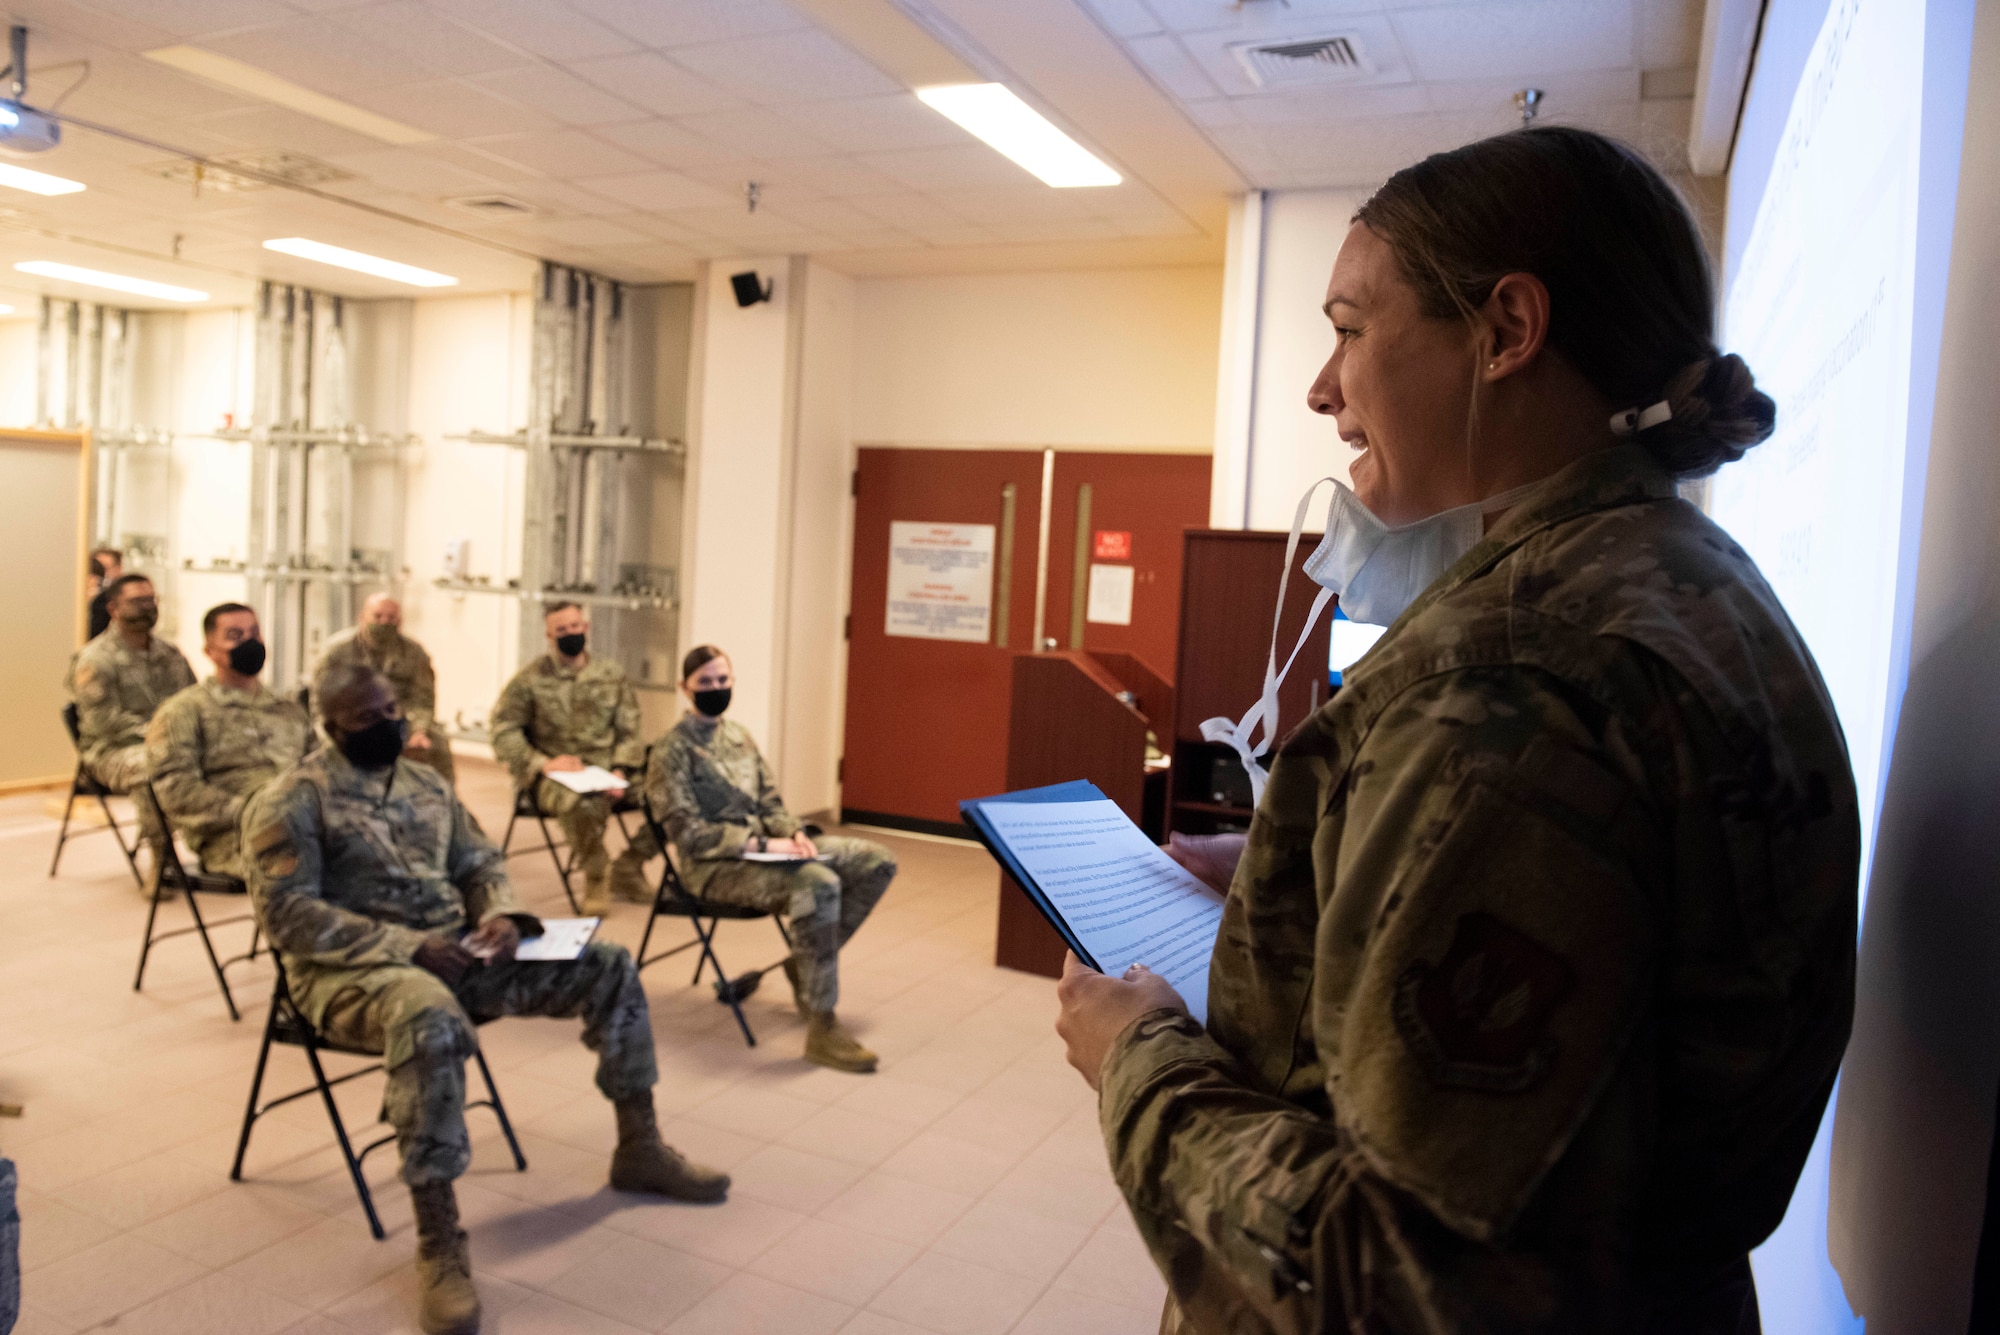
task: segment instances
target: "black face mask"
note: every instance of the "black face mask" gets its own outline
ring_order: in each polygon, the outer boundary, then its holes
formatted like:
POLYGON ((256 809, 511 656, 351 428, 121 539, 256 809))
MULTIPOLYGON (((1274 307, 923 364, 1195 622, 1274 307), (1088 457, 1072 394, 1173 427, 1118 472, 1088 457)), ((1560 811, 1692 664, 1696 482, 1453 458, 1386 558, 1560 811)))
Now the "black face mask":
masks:
POLYGON ((726 687, 718 689, 693 691, 693 701, 698 712, 709 718, 718 718, 728 709, 732 698, 732 688, 726 687))
POLYGON ((266 647, 260 639, 248 639, 237 643, 229 649, 228 657, 231 670, 243 676, 256 676, 265 664, 267 655, 266 647))
POLYGON ((558 652, 565 657, 574 658, 583 652, 587 643, 587 636, 582 632, 558 636, 555 642, 558 652))
POLYGON ((408 734, 408 722, 402 718, 389 718, 380 720, 357 732, 341 734, 334 739, 342 754, 356 767, 364 769, 380 769, 391 765, 403 752, 408 734))

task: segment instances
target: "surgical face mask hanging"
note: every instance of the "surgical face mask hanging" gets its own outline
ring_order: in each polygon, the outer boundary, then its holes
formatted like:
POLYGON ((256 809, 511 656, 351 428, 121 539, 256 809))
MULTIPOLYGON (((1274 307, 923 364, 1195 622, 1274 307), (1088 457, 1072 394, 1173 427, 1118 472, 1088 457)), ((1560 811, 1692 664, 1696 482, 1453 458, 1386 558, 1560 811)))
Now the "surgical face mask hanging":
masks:
POLYGON ((1204 740, 1228 744, 1235 751, 1249 779, 1254 803, 1260 803, 1268 772, 1256 756, 1273 746, 1278 718, 1278 691, 1331 599, 1337 594, 1348 617, 1358 623, 1389 626, 1420 594, 1482 539, 1485 514, 1511 506, 1533 486, 1514 489, 1480 502, 1447 510, 1407 525, 1391 527, 1372 513, 1346 485, 1329 476, 1313 484, 1299 503, 1288 538, 1262 694, 1241 721, 1218 716, 1200 724, 1204 740), (1331 482, 1335 488, 1324 536, 1302 569, 1320 587, 1298 639, 1282 670, 1276 664, 1277 633, 1293 561, 1310 504, 1321 485, 1331 482))

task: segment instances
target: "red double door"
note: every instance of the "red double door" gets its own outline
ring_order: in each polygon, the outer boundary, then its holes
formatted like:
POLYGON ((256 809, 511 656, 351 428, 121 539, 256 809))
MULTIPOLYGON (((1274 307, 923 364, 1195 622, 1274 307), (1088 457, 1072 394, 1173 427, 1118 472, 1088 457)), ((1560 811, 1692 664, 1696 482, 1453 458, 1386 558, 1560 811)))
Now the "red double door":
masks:
POLYGON ((1210 461, 1206 455, 862 449, 856 477, 842 804, 847 819, 959 829, 958 801, 999 792, 1005 785, 1012 657, 1036 649, 1039 571, 1042 647, 1131 654, 1171 680, 1177 642, 1183 531, 1207 525, 1210 461))

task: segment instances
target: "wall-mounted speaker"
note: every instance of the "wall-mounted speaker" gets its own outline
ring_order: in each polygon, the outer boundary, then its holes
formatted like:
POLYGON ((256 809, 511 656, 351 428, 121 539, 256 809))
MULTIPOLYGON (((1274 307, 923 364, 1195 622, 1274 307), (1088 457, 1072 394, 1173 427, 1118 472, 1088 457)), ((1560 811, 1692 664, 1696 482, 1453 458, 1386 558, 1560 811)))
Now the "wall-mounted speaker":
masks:
POLYGON ((756 271, 747 271, 732 275, 730 279, 736 301, 741 309, 772 300, 774 289, 774 280, 762 280, 756 271))

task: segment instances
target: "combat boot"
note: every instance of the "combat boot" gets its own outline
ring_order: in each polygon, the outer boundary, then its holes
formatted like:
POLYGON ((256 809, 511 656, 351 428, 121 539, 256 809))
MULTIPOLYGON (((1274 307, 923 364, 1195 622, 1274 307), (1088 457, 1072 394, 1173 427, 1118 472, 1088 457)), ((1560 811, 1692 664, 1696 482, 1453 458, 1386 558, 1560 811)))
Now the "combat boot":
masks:
POLYGON ((727 1174, 693 1163, 662 1141, 658 1131, 651 1091, 616 1101, 618 1141, 610 1169, 610 1184, 615 1190, 664 1196, 671 1199, 699 1203, 712 1203, 724 1200, 731 1181, 727 1174))
POLYGON ((652 904, 655 895, 647 883, 644 870, 645 862, 633 849, 627 848, 612 862, 610 874, 610 895, 615 899, 631 903, 652 904))
POLYGON ((480 1326, 481 1307, 471 1276, 467 1235, 459 1228, 455 1194, 450 1181, 411 1187, 418 1236, 419 1322, 426 1335, 475 1335, 480 1326))
POLYGON ((605 916, 610 908, 609 879, 601 867, 595 875, 586 874, 584 893, 581 904, 581 912, 588 916, 605 916))
POLYGON ((839 1026, 832 1011, 810 1014, 804 1055, 808 1061, 837 1070, 853 1073, 874 1073, 878 1064, 877 1055, 863 1046, 839 1026))

